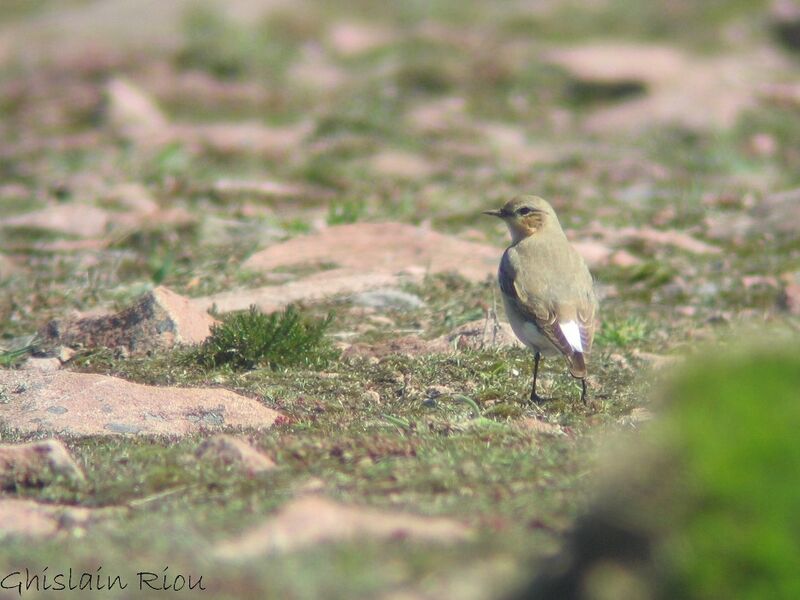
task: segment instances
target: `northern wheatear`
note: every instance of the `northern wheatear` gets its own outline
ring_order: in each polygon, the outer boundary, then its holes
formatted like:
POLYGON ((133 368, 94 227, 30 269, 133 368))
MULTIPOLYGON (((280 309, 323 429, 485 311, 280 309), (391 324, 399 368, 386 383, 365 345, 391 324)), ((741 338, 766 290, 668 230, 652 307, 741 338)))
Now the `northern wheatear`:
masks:
POLYGON ((490 210, 483 213, 503 219, 511 234, 512 242, 502 256, 498 276, 506 313, 513 330, 519 339, 534 352, 535 361, 530 399, 536 403, 541 400, 536 391, 539 362, 542 357, 561 354, 566 358, 572 376, 581 380, 582 388, 581 400, 586 403, 586 355, 590 352, 596 325, 598 306, 590 273, 583 259, 568 241, 553 209, 548 202, 539 197, 526 195, 510 199, 500 210, 490 210))

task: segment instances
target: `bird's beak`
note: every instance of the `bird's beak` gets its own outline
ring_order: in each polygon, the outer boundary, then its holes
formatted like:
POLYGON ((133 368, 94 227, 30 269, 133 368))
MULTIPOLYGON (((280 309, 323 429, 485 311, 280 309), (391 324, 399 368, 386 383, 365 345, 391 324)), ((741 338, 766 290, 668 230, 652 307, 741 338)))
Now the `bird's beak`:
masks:
POLYGON ((496 210, 493 210, 483 211, 482 214, 496 217, 503 218, 506 214, 500 209, 496 210))

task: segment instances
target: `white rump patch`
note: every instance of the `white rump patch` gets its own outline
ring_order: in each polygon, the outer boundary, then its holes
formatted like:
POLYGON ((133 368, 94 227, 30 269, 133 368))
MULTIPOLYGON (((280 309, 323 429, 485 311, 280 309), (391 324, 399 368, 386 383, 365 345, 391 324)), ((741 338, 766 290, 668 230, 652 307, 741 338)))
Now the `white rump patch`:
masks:
POLYGON ((580 331, 578 325, 575 321, 568 321, 570 322, 560 323, 559 326, 566 339, 572 348, 577 351, 582 353, 583 351, 580 331))

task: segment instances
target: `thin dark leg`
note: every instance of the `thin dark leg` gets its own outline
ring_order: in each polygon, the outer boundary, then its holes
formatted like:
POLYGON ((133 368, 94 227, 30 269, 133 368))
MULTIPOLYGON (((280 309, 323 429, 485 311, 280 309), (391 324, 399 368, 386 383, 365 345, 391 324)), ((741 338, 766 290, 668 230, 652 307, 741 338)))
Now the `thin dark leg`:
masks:
POLYGON ((585 378, 581 378, 582 389, 581 398, 581 402, 585 405, 587 404, 586 395, 587 391, 587 387, 585 378))
POLYGON ((538 351, 535 354, 535 363, 534 367, 532 387, 530 397, 531 402, 538 402, 542 400, 536 393, 536 388, 538 373, 539 363, 541 359, 541 355, 538 351))

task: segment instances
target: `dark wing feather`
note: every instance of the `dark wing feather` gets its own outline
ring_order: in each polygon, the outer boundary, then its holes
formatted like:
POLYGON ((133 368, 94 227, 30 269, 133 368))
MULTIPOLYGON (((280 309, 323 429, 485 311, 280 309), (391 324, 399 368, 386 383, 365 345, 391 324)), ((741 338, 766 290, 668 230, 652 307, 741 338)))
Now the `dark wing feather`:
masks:
MULTIPOLYGON (((574 350, 566 338, 559 325, 558 316, 554 308, 548 307, 543 303, 528 297, 524 290, 516 285, 516 272, 513 265, 508 257, 508 253, 504 253, 499 270, 499 279, 501 291, 514 301, 514 305, 522 317, 535 324, 542 333, 566 358, 570 366, 571 373, 576 377, 583 377, 586 373, 586 369, 583 354, 574 350)), ((584 328, 581 326, 581 335, 584 336, 584 328)))

